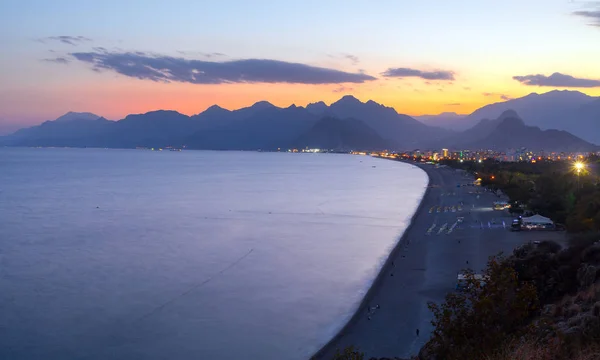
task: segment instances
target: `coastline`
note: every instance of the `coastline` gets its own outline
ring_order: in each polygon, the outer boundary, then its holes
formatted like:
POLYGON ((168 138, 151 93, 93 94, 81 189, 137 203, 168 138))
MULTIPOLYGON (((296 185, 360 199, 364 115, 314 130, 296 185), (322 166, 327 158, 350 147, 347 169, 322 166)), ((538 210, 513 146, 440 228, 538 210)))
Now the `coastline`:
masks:
POLYGON ((491 204, 498 199, 494 193, 481 191, 480 188, 456 186, 473 181, 473 177, 450 168, 437 168, 431 165, 407 162, 426 172, 428 176, 428 187, 408 226, 389 256, 354 314, 335 336, 313 355, 311 359, 331 360, 338 349, 342 350, 351 345, 364 354, 366 359, 388 357, 411 358, 428 342, 432 330, 432 314, 427 305, 431 302, 439 304, 444 301, 447 294, 454 291, 457 273, 468 267, 477 272, 485 268, 490 256, 500 253, 511 253, 515 247, 534 240, 533 235, 507 231, 506 224, 511 224, 512 218, 507 212, 494 211, 491 204), (366 304, 379 305, 374 311, 366 312, 366 304))
POLYGON ((392 249, 383 265, 360 302, 356 310, 343 327, 327 342, 315 353, 310 358, 311 360, 322 359, 328 353, 335 352, 334 344, 340 340, 360 318, 361 314, 363 314, 366 307, 382 286, 383 280, 387 278, 386 274, 393 268, 392 264, 404 247, 410 243, 409 235, 412 227, 414 226, 416 217, 422 212, 424 206, 431 194, 431 185, 432 181, 430 173, 425 169, 410 162, 404 161, 400 161, 424 172, 427 177, 427 185, 418 205, 402 235, 392 249))

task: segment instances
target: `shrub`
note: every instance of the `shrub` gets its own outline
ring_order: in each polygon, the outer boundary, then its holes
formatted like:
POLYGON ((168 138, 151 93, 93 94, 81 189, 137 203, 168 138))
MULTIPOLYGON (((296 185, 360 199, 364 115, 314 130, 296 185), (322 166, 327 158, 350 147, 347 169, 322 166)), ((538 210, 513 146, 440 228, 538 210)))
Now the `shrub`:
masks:
POLYGON ((466 270, 467 284, 467 290, 460 293, 451 293, 446 296, 445 302, 440 305, 430 303, 429 307, 433 313, 434 319, 432 323, 435 328, 433 332, 431 341, 428 345, 429 351, 437 357, 449 360, 458 359, 479 359, 493 353, 495 349, 509 338, 522 333, 524 326, 538 307, 537 291, 534 285, 528 282, 519 281, 516 271, 512 268, 510 263, 502 258, 491 257, 484 274, 488 279, 484 286, 479 282, 471 271, 466 270))

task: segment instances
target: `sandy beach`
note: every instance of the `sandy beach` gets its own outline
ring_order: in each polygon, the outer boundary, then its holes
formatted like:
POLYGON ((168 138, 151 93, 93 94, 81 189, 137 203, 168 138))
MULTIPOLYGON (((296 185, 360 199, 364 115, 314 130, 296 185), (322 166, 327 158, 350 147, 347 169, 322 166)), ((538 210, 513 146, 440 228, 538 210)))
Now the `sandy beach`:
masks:
POLYGON ((431 322, 432 316, 426 304, 431 301, 441 303, 447 293, 454 290, 458 272, 467 267, 479 271, 485 267, 489 256, 502 252, 509 255, 516 246, 532 241, 545 239, 562 240, 565 234, 554 232, 509 232, 512 217, 506 211, 493 211, 492 204, 498 196, 479 187, 457 185, 473 182, 473 178, 450 168, 437 168, 433 165, 417 164, 429 177, 429 186, 412 221, 375 280, 355 314, 336 336, 314 355, 314 359, 331 359, 337 350, 352 345, 363 351, 367 357, 408 357, 416 354, 427 341, 432 330, 431 322))

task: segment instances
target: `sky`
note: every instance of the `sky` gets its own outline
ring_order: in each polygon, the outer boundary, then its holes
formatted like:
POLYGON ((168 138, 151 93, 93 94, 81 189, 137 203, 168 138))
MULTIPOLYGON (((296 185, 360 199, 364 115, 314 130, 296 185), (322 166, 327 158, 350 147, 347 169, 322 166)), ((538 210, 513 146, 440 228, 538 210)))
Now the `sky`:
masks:
POLYGON ((600 1, 552 0, 453 1, 443 0, 247 1, 159 0, 1 0, 0 8, 0 134, 53 119, 69 111, 87 111, 115 120, 130 114, 162 109, 176 110, 187 115, 196 114, 215 104, 228 109, 237 109, 265 99, 277 106, 302 105, 317 101, 332 103, 348 93, 364 101, 373 100, 409 115, 437 114, 443 112, 469 113, 486 104, 557 89, 577 90, 593 96, 600 96, 600 1))

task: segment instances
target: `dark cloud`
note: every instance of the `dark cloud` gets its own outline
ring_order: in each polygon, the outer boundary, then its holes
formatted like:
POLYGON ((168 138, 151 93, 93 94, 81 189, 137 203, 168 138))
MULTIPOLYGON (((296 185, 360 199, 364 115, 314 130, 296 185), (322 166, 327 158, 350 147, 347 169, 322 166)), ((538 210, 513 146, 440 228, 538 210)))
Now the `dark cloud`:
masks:
POLYGON ((563 74, 556 72, 549 76, 541 75, 541 74, 521 76, 513 76, 513 79, 518 81, 525 85, 534 86, 562 87, 585 88, 600 87, 600 80, 592 79, 576 78, 572 76, 563 74))
POLYGON ((92 39, 82 36, 52 36, 48 37, 37 39, 37 41, 44 43, 55 41, 75 46, 83 42, 87 42, 92 41, 92 39))
POLYGON ((600 2, 596 2, 595 7, 597 7, 597 10, 587 10, 577 11, 573 12, 574 15, 579 16, 591 21, 590 26, 600 27, 600 2))
POLYGON ((401 78, 408 77, 417 77, 428 80, 455 80, 454 76, 454 72, 441 70, 428 72, 416 69, 406 68, 390 68, 381 74, 381 75, 385 77, 397 77, 401 78))
POLYGON ((41 60, 41 61, 54 63, 61 64, 67 64, 71 61, 69 59, 62 57, 58 57, 54 58, 46 58, 41 60))
POLYGON ((502 99, 506 101, 514 99, 513 98, 507 95, 502 95, 500 96, 501 98, 502 99))
POLYGON ((118 53, 114 52, 80 52, 70 54, 77 60, 88 63, 96 70, 111 70, 123 75, 136 78, 162 82, 184 82, 198 84, 245 83, 288 83, 311 84, 360 83, 368 81, 377 79, 367 74, 345 72, 337 70, 275 60, 259 59, 249 59, 220 62, 213 62, 180 58, 137 52, 118 53))
POLYGON ((353 90, 353 88, 342 86, 339 87, 331 91, 335 92, 333 93, 348 92, 353 90))

